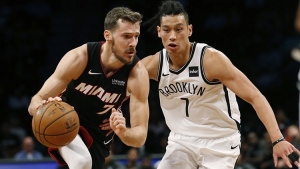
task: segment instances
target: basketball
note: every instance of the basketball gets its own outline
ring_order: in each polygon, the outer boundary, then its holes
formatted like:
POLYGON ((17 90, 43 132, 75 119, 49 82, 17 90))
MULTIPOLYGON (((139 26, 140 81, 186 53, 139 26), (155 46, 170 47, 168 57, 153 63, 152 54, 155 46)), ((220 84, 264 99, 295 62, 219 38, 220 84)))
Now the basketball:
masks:
POLYGON ((59 101, 54 102, 50 102, 43 105, 38 109, 37 113, 33 116, 32 121, 32 128, 34 135, 38 141, 42 144, 47 147, 54 148, 58 148, 67 145, 75 138, 78 133, 80 124, 79 123, 79 118, 76 112, 73 107, 65 102, 59 101))

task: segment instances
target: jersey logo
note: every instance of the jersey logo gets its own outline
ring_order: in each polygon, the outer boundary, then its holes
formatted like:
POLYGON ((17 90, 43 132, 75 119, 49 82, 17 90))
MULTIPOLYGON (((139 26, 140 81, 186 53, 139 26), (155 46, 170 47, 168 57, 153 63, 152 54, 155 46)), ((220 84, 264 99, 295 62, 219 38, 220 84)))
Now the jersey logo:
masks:
POLYGON ((112 141, 113 139, 112 137, 111 139, 106 142, 104 141, 102 142, 106 145, 112 141))
POLYGON ((95 75, 101 75, 103 73, 95 73, 90 70, 88 73, 88 74, 95 75))
POLYGON ((124 86, 125 85, 125 81, 118 80, 114 79, 112 79, 112 84, 115 85, 124 86))
POLYGON ((162 76, 168 76, 170 74, 166 74, 162 73, 162 76))
POLYGON ((240 145, 235 145, 237 146, 231 146, 231 149, 234 149, 238 147, 240 145))
POLYGON ((189 77, 199 77, 199 71, 198 66, 193 66, 189 67, 189 77))

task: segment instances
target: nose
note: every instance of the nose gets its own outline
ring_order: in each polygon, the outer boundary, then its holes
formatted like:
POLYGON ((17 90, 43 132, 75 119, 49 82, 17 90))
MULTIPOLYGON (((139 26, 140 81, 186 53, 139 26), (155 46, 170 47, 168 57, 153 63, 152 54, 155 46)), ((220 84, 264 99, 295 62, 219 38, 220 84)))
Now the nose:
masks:
POLYGON ((176 35, 174 31, 171 31, 170 36, 170 40, 175 40, 176 39, 176 35))
POLYGON ((132 37, 129 44, 130 47, 136 47, 138 42, 138 38, 136 37, 132 37))

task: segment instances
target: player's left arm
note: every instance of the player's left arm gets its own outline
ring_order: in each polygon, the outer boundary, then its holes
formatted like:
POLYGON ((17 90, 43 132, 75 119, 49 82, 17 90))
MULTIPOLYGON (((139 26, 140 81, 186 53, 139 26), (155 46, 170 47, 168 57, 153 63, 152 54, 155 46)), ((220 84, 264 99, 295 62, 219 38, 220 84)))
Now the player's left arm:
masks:
MULTIPOLYGON (((239 97, 245 101, 251 104, 255 110, 259 118, 262 122, 266 128, 271 138, 272 142, 276 141, 283 136, 280 130, 272 109, 269 103, 265 97, 241 71, 237 69, 225 55, 221 52, 211 48, 208 48, 205 53, 204 60, 204 68, 206 77, 210 80, 217 79, 219 80, 239 97)), ((295 150, 299 155, 300 152, 292 145, 286 141, 280 141, 273 149, 273 153, 275 165, 276 167, 278 157, 282 158, 288 166, 292 167, 287 157, 290 154, 295 150)), ((298 161, 294 163, 298 166, 298 161)))
POLYGON ((129 111, 130 115, 130 128, 126 128, 125 119, 122 114, 117 111, 113 110, 110 119, 110 126, 122 141, 126 145, 134 147, 141 147, 145 143, 147 135, 148 128, 149 110, 148 102, 149 86, 149 79, 148 74, 144 66, 141 62, 138 62, 132 70, 129 76, 127 87, 128 92, 130 93, 130 101, 129 105, 130 107, 129 111))

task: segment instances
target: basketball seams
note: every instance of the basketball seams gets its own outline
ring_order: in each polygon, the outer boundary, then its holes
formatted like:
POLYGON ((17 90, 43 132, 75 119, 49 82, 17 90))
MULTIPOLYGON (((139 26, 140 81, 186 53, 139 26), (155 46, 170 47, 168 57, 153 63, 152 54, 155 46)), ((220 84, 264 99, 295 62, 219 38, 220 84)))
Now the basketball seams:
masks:
MULTIPOLYGON (((60 116, 54 120, 52 120, 54 121, 50 123, 45 127, 44 128, 43 132, 40 132, 40 127, 38 131, 34 130, 36 133, 43 135, 46 135, 44 134, 46 129, 58 120, 62 117, 70 113, 76 111, 74 110, 69 110, 71 111, 67 112, 61 116, 60 116)), ((40 121, 42 121, 42 117, 44 116, 42 116, 40 121)), ((70 132, 67 132, 63 134, 69 133, 70 132)), ((46 136, 50 136, 52 135, 48 135, 46 136)))
MULTIPOLYGON (((61 116, 60 116, 54 120, 46 126, 45 127, 43 133, 44 136, 46 134, 44 134, 46 130, 46 129, 58 120, 62 117, 69 114, 69 113, 74 112, 76 111, 74 110, 69 110, 71 111, 67 112, 61 116)), ((67 132, 63 134, 69 133, 70 132, 67 132)))
MULTIPOLYGON (((40 132, 40 128, 43 117, 46 111, 46 109, 47 111, 50 106, 51 108, 51 105, 55 104, 55 102, 51 102, 53 103, 49 105, 48 106, 45 110, 44 109, 42 115, 41 116, 39 121, 40 121, 38 125, 38 132, 37 132, 39 135, 38 136, 40 141, 43 142, 41 138, 40 132)), ((42 108, 46 108, 44 106, 48 105, 47 104, 42 106, 44 107, 42 108)), ((35 128, 36 127, 36 123, 35 121, 35 128)), ((36 131, 36 129, 36 128, 35 129, 35 133, 36 131)), ((34 120, 36 120, 35 117, 34 120)))
POLYGON ((42 109, 39 109, 40 113, 38 115, 34 115, 32 124, 32 128, 35 136, 42 144, 48 147, 57 148, 64 146, 72 141, 78 133, 80 124, 78 115, 76 111, 72 106, 65 102, 55 102, 57 101, 43 105, 42 109), (64 111, 55 105, 57 104, 64 108, 64 111), (49 112, 58 113, 53 116, 49 112), (72 117, 71 123, 69 117, 72 117), (57 125, 61 127, 53 127, 57 125), (58 133, 62 131, 64 133, 58 133), (66 138, 63 136, 66 135, 66 138), (71 126, 67 125, 70 124, 71 126), (75 118, 75 122, 74 119, 72 119, 75 118), (51 134, 46 134, 49 133, 51 134))

